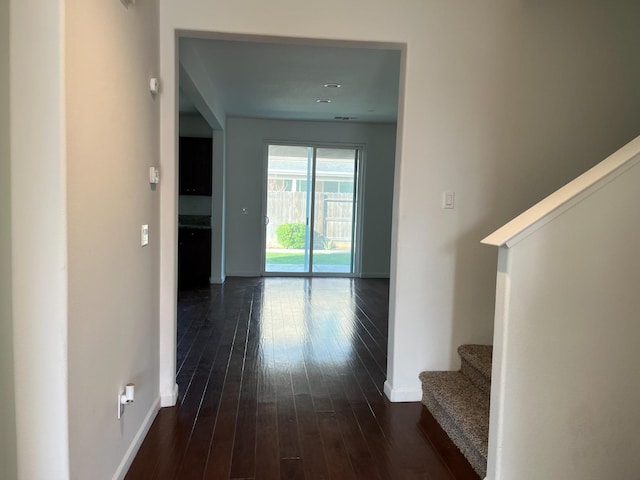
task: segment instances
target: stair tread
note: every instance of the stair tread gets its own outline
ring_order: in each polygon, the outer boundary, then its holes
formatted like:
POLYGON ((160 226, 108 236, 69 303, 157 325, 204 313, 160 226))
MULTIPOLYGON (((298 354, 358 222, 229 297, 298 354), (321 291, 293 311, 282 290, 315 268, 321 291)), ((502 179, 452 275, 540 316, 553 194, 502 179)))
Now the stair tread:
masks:
POLYGON ((489 345, 467 344, 469 345, 461 345, 458 349, 458 353, 462 359, 466 361, 470 364, 489 380, 491 379, 492 361, 492 355, 493 347, 489 345))
POLYGON ((438 404, 445 411, 467 439, 486 461, 488 446, 489 414, 489 397, 477 387, 461 372, 451 372, 447 371, 437 372, 424 372, 420 373, 420 379, 438 404))

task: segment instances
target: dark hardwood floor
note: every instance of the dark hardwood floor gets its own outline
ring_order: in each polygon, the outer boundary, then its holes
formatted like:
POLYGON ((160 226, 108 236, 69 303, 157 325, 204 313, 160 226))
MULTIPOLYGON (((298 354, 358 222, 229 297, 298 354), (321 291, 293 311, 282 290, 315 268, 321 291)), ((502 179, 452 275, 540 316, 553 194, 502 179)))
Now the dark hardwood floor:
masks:
POLYGON ((177 382, 181 390, 177 406, 160 410, 127 475, 127 480, 144 479, 418 479, 445 480, 476 478, 447 467, 438 452, 420 431, 421 403, 390 403, 382 393, 386 372, 388 285, 387 280, 334 278, 269 278, 228 278, 225 284, 180 293, 178 311, 177 382))

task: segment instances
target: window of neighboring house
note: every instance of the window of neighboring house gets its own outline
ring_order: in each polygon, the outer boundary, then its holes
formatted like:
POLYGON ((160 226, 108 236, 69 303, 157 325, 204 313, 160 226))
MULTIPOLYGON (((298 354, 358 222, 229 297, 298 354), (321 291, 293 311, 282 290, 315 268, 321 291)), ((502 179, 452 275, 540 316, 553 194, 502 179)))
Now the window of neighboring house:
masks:
POLYGON ((323 192, 330 193, 338 193, 339 191, 339 182, 335 181, 324 181, 324 187, 323 192))
POLYGON ((339 193, 353 193, 354 191, 354 187, 353 182, 339 182, 339 193))

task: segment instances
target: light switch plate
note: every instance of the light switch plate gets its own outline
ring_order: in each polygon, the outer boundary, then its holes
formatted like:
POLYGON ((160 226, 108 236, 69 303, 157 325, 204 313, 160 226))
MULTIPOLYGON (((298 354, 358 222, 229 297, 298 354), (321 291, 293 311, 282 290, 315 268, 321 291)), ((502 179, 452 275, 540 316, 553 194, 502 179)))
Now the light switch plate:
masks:
POLYGON ((443 201, 442 208, 445 209, 453 209, 455 206, 455 192, 450 191, 446 191, 444 192, 443 193, 443 201))
POLYGON ((145 224, 141 226, 141 246, 145 246, 148 245, 149 241, 149 226, 145 224))
POLYGON ((155 167, 151 166, 153 167, 149 167, 149 182, 152 184, 158 184, 160 179, 160 177, 159 170, 155 167))

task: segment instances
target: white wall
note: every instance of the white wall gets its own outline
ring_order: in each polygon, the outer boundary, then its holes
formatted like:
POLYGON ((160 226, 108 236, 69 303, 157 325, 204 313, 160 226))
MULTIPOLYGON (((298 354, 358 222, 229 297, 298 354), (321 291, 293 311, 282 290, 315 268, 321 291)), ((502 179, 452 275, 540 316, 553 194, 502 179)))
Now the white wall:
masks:
POLYGON ((213 130, 202 115, 198 113, 181 113, 179 116, 179 135, 183 136, 205 138, 212 138, 213 134, 213 130))
MULTIPOLYGON (((507 0, 444 2, 436 0, 391 2, 356 0, 348 2, 333 0, 313 3, 291 0, 234 2, 230 1, 161 0, 161 54, 165 94, 161 104, 163 168, 171 176, 175 161, 175 46, 175 29, 342 40, 402 43, 407 45, 399 134, 396 202, 393 209, 394 225, 387 394, 396 400, 420 398, 419 371, 457 368, 456 346, 466 342, 492 342, 496 251, 480 245, 478 241, 505 221, 595 163, 637 134, 640 123, 640 75, 637 44, 640 33, 632 21, 639 16, 640 3, 620 0, 603 4, 599 1, 536 2, 507 0), (441 210, 441 197, 444 190, 456 191, 457 209, 441 210)), ((161 279, 162 297, 170 299, 175 286, 175 268, 170 259, 176 243, 169 228, 174 201, 168 192, 163 197, 163 257, 167 257, 161 279)), ((163 348, 167 351, 174 340, 175 303, 168 299, 162 310, 163 348)), ((164 391, 168 391, 172 377, 171 362, 166 362, 162 371, 164 391)))
POLYGON ((369 276, 389 276, 391 218, 395 153, 395 124, 367 124, 336 122, 296 122, 237 118, 229 117, 227 121, 227 146, 226 271, 229 276, 239 275, 260 276, 262 269, 262 255, 264 248, 262 241, 265 158, 265 142, 270 141, 299 143, 304 142, 316 143, 329 142, 364 146, 366 153, 364 187, 365 197, 363 220, 362 273, 369 276), (240 212, 246 207, 249 213, 245 216, 240 212))
POLYGON ((226 277, 226 265, 225 261, 226 251, 225 233, 226 229, 226 141, 224 131, 215 129, 213 137, 212 200, 212 249, 210 282, 219 284, 224 282, 226 277))
POLYGON ((156 190, 148 182, 148 167, 159 165, 159 99, 149 94, 148 79, 159 74, 158 39, 158 4, 153 1, 140 1, 126 9, 119 1, 95 2, 67 0, 65 11, 67 186, 69 278, 69 422, 71 479, 105 479, 125 473, 133 451, 153 419, 159 404, 158 365, 159 190, 165 188, 164 177, 156 190), (121 420, 116 419, 117 395, 129 381, 136 383, 136 402, 127 407, 121 420), (140 245, 141 224, 149 224, 150 244, 144 247, 140 245))
POLYGON ((10 79, 11 85, 10 116, 12 272, 11 285, 13 316, 13 339, 18 478, 33 479, 49 478, 59 480, 69 477, 67 366, 67 269, 64 117, 63 52, 63 2, 58 0, 10 1, 10 79))
POLYGON ((491 445, 488 478, 499 480, 562 479, 572 480, 614 478, 622 480, 636 479, 640 470, 640 441, 636 428, 640 421, 640 380, 637 373, 637 342, 640 337, 638 282, 640 274, 638 207, 640 203, 640 162, 634 167, 510 248, 502 247, 499 274, 498 313, 496 317, 496 359, 492 392, 491 445))
MULTIPOLYGON (((158 164, 158 105, 148 92, 148 77, 158 73, 158 2, 143 2, 127 11, 120 2, 96 5, 78 1, 27 0, 10 2, 10 46, 11 106, 10 111, 12 276, 13 340, 18 478, 33 479, 102 478, 118 477, 157 407, 158 391, 158 193, 150 190, 147 178, 148 165, 158 164), (116 395, 128 380, 137 382, 138 398, 120 423, 116 418, 116 395), (151 246, 139 248, 140 224, 148 222, 151 228, 151 246)), ((2 225, 8 220, 3 209, 2 225)))
POLYGON ((178 74, 180 90, 184 93, 211 126, 217 130, 224 130, 227 114, 223 106, 223 99, 218 95, 219 87, 210 76, 205 68, 203 61, 200 57, 200 53, 191 46, 183 44, 179 46, 179 63, 178 74))
POLYGON ((0 397, 0 433, 0 471, 8 478, 17 478, 16 441, 14 389, 13 366, 13 336, 11 304, 11 225, 10 156, 9 145, 10 137, 9 102, 9 0, 0 0, 0 397))

